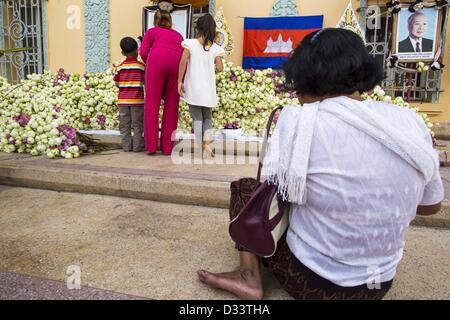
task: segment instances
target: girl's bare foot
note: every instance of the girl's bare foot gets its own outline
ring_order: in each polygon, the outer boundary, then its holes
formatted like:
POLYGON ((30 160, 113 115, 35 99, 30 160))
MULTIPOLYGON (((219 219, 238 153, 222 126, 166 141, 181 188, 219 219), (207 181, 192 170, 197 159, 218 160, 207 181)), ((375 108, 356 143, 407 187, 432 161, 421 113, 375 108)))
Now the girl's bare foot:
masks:
POLYGON ((232 272, 226 273, 214 274, 204 270, 198 271, 198 275, 201 282, 215 288, 224 290, 232 293, 244 300, 262 300, 264 292, 263 292, 261 276, 259 273, 252 270, 246 270, 243 269, 232 272))
POLYGON ((204 154, 206 151, 207 156, 210 158, 215 158, 215 153, 208 144, 204 144, 203 146, 204 154))

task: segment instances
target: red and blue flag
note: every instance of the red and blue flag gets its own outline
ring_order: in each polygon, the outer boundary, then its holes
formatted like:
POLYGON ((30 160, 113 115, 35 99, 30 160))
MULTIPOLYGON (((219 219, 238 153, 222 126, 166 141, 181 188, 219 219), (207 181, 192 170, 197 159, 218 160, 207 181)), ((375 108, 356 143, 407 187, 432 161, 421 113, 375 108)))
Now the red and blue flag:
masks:
POLYGON ((244 41, 243 68, 248 69, 281 68, 283 63, 287 60, 292 50, 294 50, 307 35, 323 28, 324 16, 318 16, 273 17, 267 18, 245 18, 244 25, 244 41))

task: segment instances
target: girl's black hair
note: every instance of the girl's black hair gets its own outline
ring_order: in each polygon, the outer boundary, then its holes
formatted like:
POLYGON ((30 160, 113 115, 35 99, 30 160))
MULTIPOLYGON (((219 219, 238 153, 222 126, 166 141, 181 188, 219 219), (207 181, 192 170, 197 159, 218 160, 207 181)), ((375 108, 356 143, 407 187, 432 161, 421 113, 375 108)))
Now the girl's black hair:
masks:
POLYGON ((196 29, 197 33, 197 37, 202 36, 204 39, 203 47, 205 51, 209 51, 210 50, 206 48, 209 43, 213 45, 216 35, 216 23, 214 19, 211 14, 206 14, 198 19, 197 22, 196 29))
POLYGON ((328 95, 351 94, 355 92, 363 93, 371 90, 383 80, 383 72, 381 67, 372 56, 370 56, 361 38, 355 33, 346 29, 330 28, 315 32, 307 36, 295 50, 290 58, 284 66, 288 88, 293 89, 299 94, 310 96, 323 96, 328 95))

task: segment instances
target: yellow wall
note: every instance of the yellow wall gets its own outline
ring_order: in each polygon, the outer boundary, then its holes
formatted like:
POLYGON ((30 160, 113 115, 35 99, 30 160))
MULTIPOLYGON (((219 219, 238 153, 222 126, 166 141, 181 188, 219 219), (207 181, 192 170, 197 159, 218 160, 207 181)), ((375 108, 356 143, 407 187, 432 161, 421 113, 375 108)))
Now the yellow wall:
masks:
POLYGON ((111 63, 116 63, 122 59, 121 51, 119 46, 121 38, 128 36, 136 37, 142 35, 142 8, 150 4, 148 0, 132 0, 134 1, 126 0, 110 0, 110 23, 111 21, 110 33, 111 63))
POLYGON ((85 69, 85 34, 84 21, 83 4, 84 0, 52 0, 46 2, 47 16, 47 20, 49 68, 52 70, 57 70, 62 67, 67 71, 71 73, 84 73, 85 69), (72 4, 80 7, 81 11, 81 28, 77 30, 70 30, 67 26, 67 20, 69 16, 67 10, 72 4))

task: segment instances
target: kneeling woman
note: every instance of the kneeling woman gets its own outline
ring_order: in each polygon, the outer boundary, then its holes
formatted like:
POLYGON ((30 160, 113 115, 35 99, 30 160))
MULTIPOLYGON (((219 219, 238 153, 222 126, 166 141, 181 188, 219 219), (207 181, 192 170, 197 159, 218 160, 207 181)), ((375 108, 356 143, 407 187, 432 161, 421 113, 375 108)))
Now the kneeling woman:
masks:
MULTIPOLYGON (((276 255, 265 261, 285 290, 295 299, 382 299, 391 287, 404 251, 405 232, 416 214, 427 215, 437 213, 444 196, 437 155, 433 148, 431 136, 423 120, 414 111, 382 102, 360 100, 361 93, 372 90, 382 79, 382 70, 367 52, 362 40, 353 32, 340 29, 325 29, 307 36, 286 65, 287 80, 296 90, 303 107, 287 106, 281 114, 264 165, 263 173, 271 181, 277 184, 280 192, 292 205, 289 230, 279 244, 276 255)), ((260 259, 249 252, 240 251, 240 268, 235 272, 215 274, 205 271, 197 272, 201 281, 211 286, 229 291, 244 299, 262 299, 264 294, 260 266, 260 259)))

